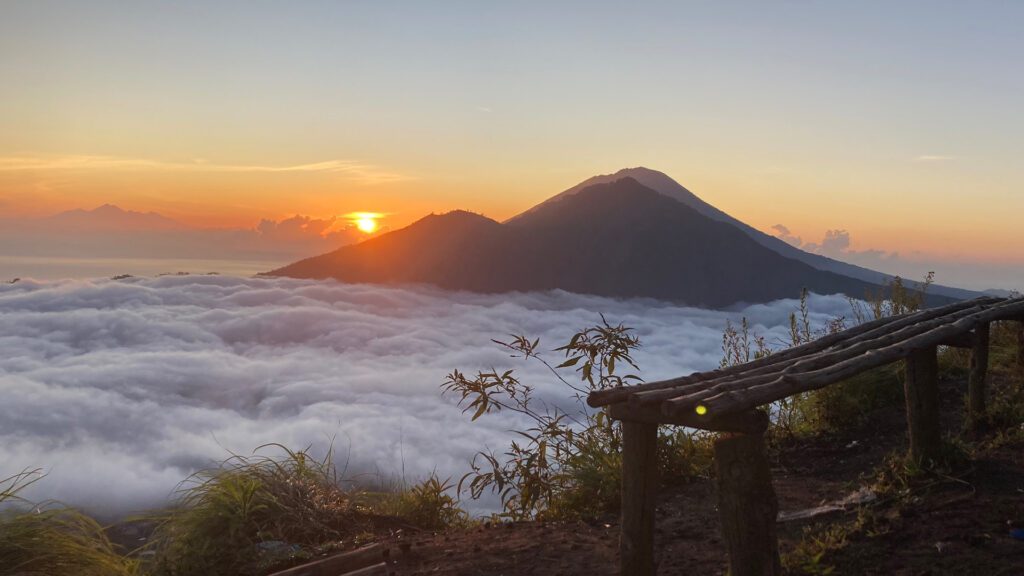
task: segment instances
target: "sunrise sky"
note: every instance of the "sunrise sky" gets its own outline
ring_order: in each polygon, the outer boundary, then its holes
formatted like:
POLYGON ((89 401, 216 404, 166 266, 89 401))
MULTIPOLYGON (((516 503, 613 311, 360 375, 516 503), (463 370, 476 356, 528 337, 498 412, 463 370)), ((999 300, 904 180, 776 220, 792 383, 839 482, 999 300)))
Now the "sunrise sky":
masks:
POLYGON ((301 214, 319 218, 363 212, 380 213, 385 226, 400 227, 428 213, 464 207, 503 220, 592 175, 640 165, 664 171, 713 205, 767 232, 780 223, 805 242, 820 242, 830 228, 849 232, 849 250, 877 249, 913 258, 1024 267, 1024 161, 1024 78, 1019 69, 1024 57, 1024 4, 1007 2, 732 2, 643 2, 344 2, 340 1, 132 2, 3 1, 0 26, 0 217, 26 217, 111 203, 204 226, 252 226, 257 220, 301 214))

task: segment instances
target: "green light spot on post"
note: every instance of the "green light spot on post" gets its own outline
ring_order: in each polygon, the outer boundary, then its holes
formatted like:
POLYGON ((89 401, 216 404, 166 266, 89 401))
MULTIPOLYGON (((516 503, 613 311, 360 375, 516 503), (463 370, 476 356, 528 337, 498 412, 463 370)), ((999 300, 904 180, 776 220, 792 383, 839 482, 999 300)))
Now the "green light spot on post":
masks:
POLYGON ((698 405, 694 408, 697 414, 702 416, 707 414, 707 410, 706 406, 702 405, 698 405))

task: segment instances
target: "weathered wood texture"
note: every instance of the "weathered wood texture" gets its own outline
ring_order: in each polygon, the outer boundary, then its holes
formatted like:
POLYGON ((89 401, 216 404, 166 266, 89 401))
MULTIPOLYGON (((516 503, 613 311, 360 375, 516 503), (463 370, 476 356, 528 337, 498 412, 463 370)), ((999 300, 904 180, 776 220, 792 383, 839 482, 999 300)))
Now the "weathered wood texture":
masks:
POLYGON ((972 334, 959 334, 941 342, 940 345, 959 348, 969 349, 973 347, 974 340, 972 334))
POLYGON ((686 413, 674 416, 666 416, 657 406, 633 406, 627 403, 613 404, 608 409, 608 415, 615 420, 682 426, 705 429, 710 431, 756 433, 764 432, 768 425, 768 418, 766 413, 758 411, 730 414, 708 419, 702 419, 692 413, 686 413))
POLYGON ((700 384, 727 376, 739 376, 756 369, 768 366, 777 366, 786 361, 803 358, 832 347, 855 343, 859 340, 874 338, 884 333, 965 309, 996 303, 1001 299, 990 297, 985 297, 972 300, 960 302, 937 308, 925 310, 903 316, 888 317, 869 321, 838 333, 826 335, 811 342, 783 350, 766 357, 740 365, 706 372, 699 372, 683 377, 632 386, 615 388, 593 392, 588 397, 588 402, 593 408, 625 401, 637 393, 675 388, 692 384, 700 384))
POLYGON ((360 576, 382 575, 388 573, 386 561, 390 558, 388 548, 380 544, 372 544, 353 551, 335 555, 286 570, 272 574, 271 576, 344 576, 354 572, 360 576), (360 572, 365 569, 370 571, 360 572))
POLYGON ((972 339, 968 392, 968 411, 969 425, 976 430, 980 428, 985 419, 986 411, 986 384, 989 360, 990 324, 984 324, 978 326, 972 334, 972 339))
MULTIPOLYGON (((655 572, 653 548, 655 495, 657 484, 656 445, 658 424, 673 424, 727 432, 714 443, 721 521, 733 576, 775 575, 781 573, 775 529, 777 506, 764 445, 768 414, 754 409, 792 395, 824 387, 881 366, 906 358, 905 390, 911 459, 924 463, 941 459, 942 435, 939 418, 937 347, 943 345, 968 347, 972 350, 969 407, 972 414, 983 414, 990 322, 1024 318, 1024 298, 982 298, 895 317, 878 319, 745 364, 663 381, 590 393, 587 402, 594 407, 609 406, 609 416, 623 422, 622 533, 620 539, 622 576, 652 576, 655 572)), ((1024 322, 1020 323, 1018 360, 1024 378, 1024 322)))
POLYGON ((936 347, 912 351, 906 362, 904 388, 905 392, 910 444, 909 456, 917 462, 939 461, 941 452, 941 427, 939 415, 938 377, 937 351, 936 347))
POLYGON ((620 563, 622 576, 655 576, 654 548, 655 506, 657 492, 658 472, 656 457, 658 425, 649 423, 622 421, 623 447, 622 474, 622 522, 620 538, 620 563))
POLYGON ((765 449, 763 434, 724 434, 714 442, 716 477, 721 528, 728 551, 731 576, 774 576, 782 573, 778 550, 776 527, 778 506, 771 480, 769 464, 765 449))
POLYGON ((973 330, 996 320, 1015 319, 1024 315, 1024 299, 981 298, 896 317, 872 321, 839 333, 738 366, 659 382, 595 392, 587 398, 592 406, 629 405, 635 413, 645 415, 644 419, 667 423, 675 423, 712 430, 729 430, 723 424, 726 416, 742 413, 792 395, 823 387, 866 371, 907 357, 916 350, 951 344, 965 344, 973 330))

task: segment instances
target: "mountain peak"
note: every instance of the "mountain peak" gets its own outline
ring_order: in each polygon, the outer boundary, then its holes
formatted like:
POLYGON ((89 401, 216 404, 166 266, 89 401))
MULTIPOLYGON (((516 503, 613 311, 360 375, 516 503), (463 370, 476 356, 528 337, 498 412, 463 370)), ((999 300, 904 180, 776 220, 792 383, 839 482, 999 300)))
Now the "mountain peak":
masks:
POLYGON ((88 212, 95 214, 123 214, 128 212, 113 204, 106 203, 88 212))
POLYGON ((176 221, 154 212, 143 213, 124 209, 111 203, 106 203, 91 210, 77 209, 59 213, 45 219, 59 226, 73 229, 122 231, 137 230, 171 230, 185 227, 176 221))
POLYGON ((511 222, 527 214, 533 213, 541 207, 553 202, 558 202, 583 190, 594 185, 607 184, 626 178, 631 178, 643 186, 663 195, 672 198, 705 214, 710 206, 705 203, 680 184, 664 173, 656 170, 641 166, 629 168, 623 168, 612 174, 604 174, 593 176, 514 217, 509 220, 511 222))
POLYGON ((668 175, 660 171, 641 166, 635 167, 623 168, 613 174, 613 176, 638 178, 655 177, 674 181, 668 175))

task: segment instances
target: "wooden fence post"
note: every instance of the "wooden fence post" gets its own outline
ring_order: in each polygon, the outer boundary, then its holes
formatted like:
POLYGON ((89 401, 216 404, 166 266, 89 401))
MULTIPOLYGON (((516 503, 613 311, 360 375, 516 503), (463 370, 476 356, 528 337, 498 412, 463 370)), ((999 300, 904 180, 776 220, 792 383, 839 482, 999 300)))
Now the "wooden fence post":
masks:
POLYGON ((731 576, 775 576, 782 573, 779 555, 776 527, 778 511, 777 501, 772 484, 769 464, 764 443, 764 431, 754 434, 724 433, 714 442, 716 476, 721 527, 728 551, 731 576))
POLYGON ((622 470, 622 521, 620 539, 620 564, 622 576, 655 576, 654 551, 655 509, 658 475, 656 455, 658 424, 622 420, 623 447, 622 470))
POLYGON ((969 381, 968 390, 968 411, 969 427, 974 430, 979 430, 985 420, 986 410, 986 382, 989 358, 990 326, 987 322, 978 326, 972 334, 969 381))
POLYGON ((1024 320, 1020 320, 1017 324, 1017 370, 1020 381, 1020 386, 1024 389, 1024 320))
POLYGON ((941 453, 941 428, 939 414, 937 347, 930 347, 912 351, 906 360, 905 379, 904 383, 910 442, 909 458, 923 464, 929 461, 938 461, 941 453))

